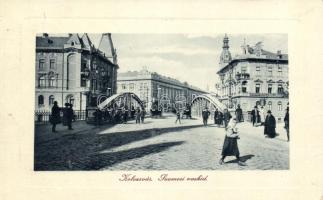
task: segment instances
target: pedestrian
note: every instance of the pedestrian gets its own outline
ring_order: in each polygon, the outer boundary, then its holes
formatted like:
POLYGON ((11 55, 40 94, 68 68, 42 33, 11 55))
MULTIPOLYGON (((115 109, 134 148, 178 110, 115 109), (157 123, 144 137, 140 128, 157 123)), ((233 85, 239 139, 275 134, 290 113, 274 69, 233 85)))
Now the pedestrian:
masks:
POLYGON ((178 120, 181 125, 181 116, 180 111, 178 108, 176 111, 176 118, 175 123, 176 125, 178 120))
POLYGON ((207 107, 205 107, 202 112, 203 124, 205 127, 207 126, 208 118, 210 114, 210 113, 207 107))
POLYGON ((268 110, 264 125, 264 133, 266 137, 273 138, 276 136, 276 130, 275 132, 276 125, 276 121, 274 116, 272 115, 270 110, 268 110))
POLYGON ((61 123, 60 112, 60 107, 59 109, 57 101, 54 101, 54 104, 51 110, 50 122, 52 125, 52 132, 56 132, 56 125, 60 123, 61 123))
POLYGON ((140 111, 139 106, 136 110, 135 116, 136 120, 136 125, 137 123, 140 124, 140 111))
POLYGON ((240 109, 240 105, 239 103, 235 112, 237 118, 237 122, 242 122, 243 120, 243 112, 241 108, 240 109))
POLYGON ((224 109, 223 118, 225 129, 227 127, 229 122, 232 117, 230 113, 229 111, 228 113, 228 109, 224 109))
POLYGON ((259 120, 261 124, 261 125, 265 125, 264 124, 266 118, 265 113, 263 106, 261 106, 259 110, 259 114, 260 120, 259 120))
POLYGON ((253 126, 257 125, 257 124, 259 120, 259 112, 257 108, 257 106, 255 106, 253 110, 252 109, 251 114, 253 126))
POLYGON ((142 109, 140 113, 141 123, 144 123, 145 115, 146 113, 145 109, 142 109))
POLYGON ((73 130, 72 125, 72 121, 74 117, 74 113, 73 106, 72 104, 69 104, 69 107, 67 109, 67 122, 68 130, 73 130))
POLYGON ((289 107, 287 107, 285 117, 284 116, 285 127, 287 134, 287 140, 289 143, 289 107))
POLYGON ((219 112, 217 107, 214 112, 214 124, 218 124, 217 121, 218 116, 219 112))
POLYGON ((132 104, 131 108, 131 112, 130 110, 131 115, 131 119, 134 119, 135 118, 135 114, 136 112, 134 107, 132 104))
POLYGON ((223 123, 223 113, 221 112, 219 112, 217 118, 217 123, 219 127, 221 127, 223 123))
POLYGON ((245 166, 245 163, 240 160, 240 154, 237 140, 240 139, 238 132, 238 130, 236 127, 236 118, 234 117, 232 118, 231 118, 226 129, 226 133, 223 145, 222 152, 222 157, 219 162, 220 165, 224 164, 224 160, 226 157, 227 156, 235 156, 237 160, 238 165, 243 166, 245 166))
POLYGON ((63 115, 63 121, 62 119, 63 123, 63 126, 67 126, 68 124, 68 113, 69 115, 68 111, 69 107, 68 109, 69 105, 69 103, 65 103, 64 106, 66 106, 62 109, 63 115))
POLYGON ((127 123, 128 117, 128 110, 127 105, 124 109, 123 107, 123 114, 122 112, 123 116, 123 123, 127 123))

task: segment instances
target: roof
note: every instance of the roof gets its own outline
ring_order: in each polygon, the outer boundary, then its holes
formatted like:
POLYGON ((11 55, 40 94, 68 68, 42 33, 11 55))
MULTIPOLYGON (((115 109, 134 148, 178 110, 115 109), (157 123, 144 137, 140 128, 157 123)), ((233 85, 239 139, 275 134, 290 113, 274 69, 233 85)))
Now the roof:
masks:
POLYGON ((69 37, 36 37, 36 47, 47 48, 64 48, 64 44, 66 44, 69 39, 69 37))
POLYGON ((217 73, 220 73, 229 66, 233 64, 234 63, 246 61, 250 61, 267 62, 271 62, 288 63, 288 54, 281 54, 280 52, 274 53, 261 49, 261 55, 256 55, 256 50, 248 46, 248 53, 250 54, 244 54, 235 56, 232 60, 220 69, 217 73))
POLYGON ((181 87, 185 87, 190 89, 202 92, 206 92, 205 91, 197 87, 190 85, 186 82, 180 82, 179 80, 159 74, 155 72, 150 72, 146 70, 143 70, 139 71, 135 71, 119 72, 118 74, 118 80, 123 81, 126 79, 120 80, 119 78, 127 78, 132 80, 141 79, 150 79, 162 81, 177 85, 181 87))

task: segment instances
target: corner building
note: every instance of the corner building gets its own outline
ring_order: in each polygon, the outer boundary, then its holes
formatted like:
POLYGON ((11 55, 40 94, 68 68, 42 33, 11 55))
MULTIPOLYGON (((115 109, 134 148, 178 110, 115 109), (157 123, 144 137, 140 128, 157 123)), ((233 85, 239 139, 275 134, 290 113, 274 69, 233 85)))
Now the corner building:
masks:
POLYGON ((95 48, 90 39, 86 33, 81 37, 77 34, 70 34, 66 37, 49 36, 46 32, 41 36, 36 36, 36 59, 35 101, 35 110, 50 111, 54 101, 58 102, 59 106, 64 106, 65 103, 72 103, 75 110, 85 110, 87 106, 95 106, 98 98, 102 95, 106 97, 116 93, 116 82, 118 66, 117 61, 117 56, 111 38, 111 34, 103 34, 101 39, 100 46, 103 46, 110 51, 105 52, 95 48))
POLYGON ((220 100, 230 108, 235 109, 239 103, 244 112, 251 111, 255 105, 264 106, 265 111, 271 110, 278 121, 282 121, 289 101, 288 96, 288 88, 289 84, 288 75, 288 54, 283 54, 278 50, 276 54, 265 50, 263 50, 261 41, 252 47, 245 44, 242 45, 242 53, 232 59, 229 50, 229 40, 226 34, 223 41, 223 51, 220 58, 220 68, 217 73, 219 75, 221 82, 216 86, 219 92, 220 100))

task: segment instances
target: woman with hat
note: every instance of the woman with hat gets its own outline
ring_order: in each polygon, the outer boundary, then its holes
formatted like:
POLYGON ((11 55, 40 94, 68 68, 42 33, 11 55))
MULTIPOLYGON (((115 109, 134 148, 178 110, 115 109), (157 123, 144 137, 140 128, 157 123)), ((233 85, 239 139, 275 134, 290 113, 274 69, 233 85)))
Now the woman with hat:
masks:
POLYGON ((276 121, 274 116, 272 115, 270 110, 268 110, 264 125, 264 135, 265 133, 266 137, 273 138, 276 136, 276 130, 275 132, 276 125, 276 121))
POLYGON ((219 162, 220 165, 224 164, 224 160, 226 156, 236 156, 238 163, 241 166, 245 166, 245 163, 241 161, 239 155, 240 155, 237 142, 237 139, 240 139, 236 126, 236 118, 234 117, 235 118, 231 118, 226 129, 226 133, 222 151, 222 157, 219 162))

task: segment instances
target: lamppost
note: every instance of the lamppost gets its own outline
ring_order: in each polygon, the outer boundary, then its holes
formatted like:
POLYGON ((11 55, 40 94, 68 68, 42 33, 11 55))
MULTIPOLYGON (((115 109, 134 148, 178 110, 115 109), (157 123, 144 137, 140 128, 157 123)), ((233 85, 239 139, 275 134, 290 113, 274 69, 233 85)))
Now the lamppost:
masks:
POLYGON ((157 101, 157 108, 159 111, 160 99, 160 94, 161 96, 160 92, 161 88, 159 86, 158 88, 157 101))
POLYGON ((228 79, 229 85, 229 97, 228 95, 229 101, 229 108, 233 108, 232 97, 232 93, 231 89, 233 81, 232 76, 233 70, 231 67, 229 70, 229 81, 228 79))

